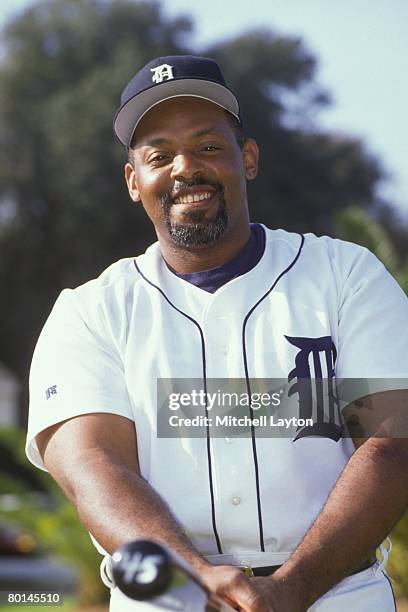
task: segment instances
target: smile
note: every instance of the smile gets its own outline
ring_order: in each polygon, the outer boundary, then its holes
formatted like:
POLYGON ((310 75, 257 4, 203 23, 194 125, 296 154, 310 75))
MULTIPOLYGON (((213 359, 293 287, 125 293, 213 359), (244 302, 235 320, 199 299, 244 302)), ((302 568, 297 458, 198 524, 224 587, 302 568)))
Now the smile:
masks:
POLYGON ((206 193, 183 196, 179 197, 174 200, 175 204, 186 204, 191 203, 198 202, 209 199, 213 196, 213 193, 209 192, 204 192, 206 193))

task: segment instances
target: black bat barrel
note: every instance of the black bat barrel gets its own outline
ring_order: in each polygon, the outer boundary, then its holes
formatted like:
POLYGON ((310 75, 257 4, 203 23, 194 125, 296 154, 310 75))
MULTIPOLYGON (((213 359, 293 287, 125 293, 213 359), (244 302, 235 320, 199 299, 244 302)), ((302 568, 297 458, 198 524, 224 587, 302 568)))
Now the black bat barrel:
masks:
POLYGON ((141 601, 151 599, 165 593, 173 579, 174 570, 171 558, 166 549, 150 540, 139 540, 123 545, 112 554, 112 572, 115 583, 124 594, 133 599, 141 601))

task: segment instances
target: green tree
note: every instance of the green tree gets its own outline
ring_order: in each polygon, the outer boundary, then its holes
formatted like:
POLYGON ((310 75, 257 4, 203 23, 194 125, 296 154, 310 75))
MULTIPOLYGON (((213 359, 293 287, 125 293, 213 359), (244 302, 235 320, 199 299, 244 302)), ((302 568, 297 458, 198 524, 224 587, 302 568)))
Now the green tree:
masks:
POLYGON ((77 0, 50 0, 36 4, 7 26, 4 33, 3 56, 0 68, 0 281, 3 288, 0 297, 0 358, 23 383, 22 407, 25 414, 27 372, 35 340, 53 301, 63 287, 76 285, 94 276, 115 259, 141 251, 153 238, 153 233, 144 215, 129 205, 122 178, 123 153, 120 145, 113 140, 112 117, 122 88, 132 74, 149 59, 159 54, 185 52, 183 40, 191 25, 187 19, 164 20, 159 4, 152 2, 77 0))
POLYGON ((376 255, 399 283, 406 293, 408 293, 408 258, 405 251, 403 255, 399 254, 386 228, 366 211, 354 206, 350 206, 336 215, 335 228, 335 232, 337 237, 359 244, 366 247, 376 255))
POLYGON ((206 51, 218 59, 228 75, 232 88, 238 91, 248 135, 255 137, 261 149, 260 173, 256 181, 249 184, 252 218, 265 221, 271 227, 283 227, 296 231, 334 234, 335 229, 335 213, 352 204, 365 209, 381 208, 382 204, 376 196, 376 186, 384 171, 379 160, 368 152, 364 143, 354 138, 322 132, 316 119, 320 110, 330 103, 329 95, 316 82, 318 62, 299 38, 280 38, 266 29, 243 35, 225 44, 221 42, 206 51))

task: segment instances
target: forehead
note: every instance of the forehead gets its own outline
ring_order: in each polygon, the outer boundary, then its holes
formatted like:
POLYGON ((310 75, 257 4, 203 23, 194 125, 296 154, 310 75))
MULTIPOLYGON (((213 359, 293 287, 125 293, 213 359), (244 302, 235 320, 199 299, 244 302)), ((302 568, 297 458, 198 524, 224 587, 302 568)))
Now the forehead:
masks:
POLYGON ((193 136, 201 131, 209 130, 220 133, 225 136, 233 137, 233 131, 224 109, 212 102, 191 96, 181 96, 162 102, 151 109, 141 120, 135 131, 133 139, 133 146, 143 145, 153 138, 161 138, 168 139, 193 136))

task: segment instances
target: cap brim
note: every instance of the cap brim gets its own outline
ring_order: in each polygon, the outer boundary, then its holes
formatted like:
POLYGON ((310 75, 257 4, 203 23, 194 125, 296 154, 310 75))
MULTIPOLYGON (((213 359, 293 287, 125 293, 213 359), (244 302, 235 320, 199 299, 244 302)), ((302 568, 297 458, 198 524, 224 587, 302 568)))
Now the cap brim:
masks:
POLYGON ((197 97, 214 103, 231 113, 240 121, 238 101, 234 95, 227 87, 211 81, 196 79, 175 79, 164 82, 158 86, 152 87, 136 95, 125 103, 117 112, 114 119, 114 129, 117 136, 123 145, 129 148, 136 127, 144 115, 155 106, 164 101, 175 97, 188 96, 197 97))

